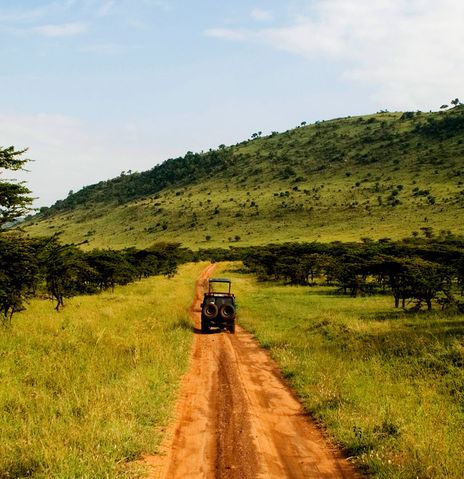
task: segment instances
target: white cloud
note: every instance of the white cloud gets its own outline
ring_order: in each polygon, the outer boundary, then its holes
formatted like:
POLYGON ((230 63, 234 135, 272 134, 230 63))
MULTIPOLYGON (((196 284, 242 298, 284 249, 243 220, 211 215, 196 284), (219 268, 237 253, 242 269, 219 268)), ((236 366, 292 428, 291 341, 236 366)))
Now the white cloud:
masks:
POLYGON ((273 19, 273 15, 270 11, 257 8, 254 8, 250 13, 250 15, 254 20, 266 22, 264 21, 270 21, 273 19))
POLYGON ((35 27, 33 29, 34 32, 40 35, 48 37, 62 37, 73 36, 78 35, 83 33, 87 30, 87 26, 83 23, 77 22, 72 23, 58 24, 52 24, 35 27))
POLYGON ((464 17, 464 2, 457 0, 378 0, 316 0, 288 25, 272 28, 258 28, 252 31, 237 29, 211 29, 212 36, 234 40, 248 40, 271 46, 276 49, 301 55, 311 60, 317 57, 336 63, 341 71, 340 78, 372 87, 373 101, 389 108, 435 108, 449 98, 461 95, 464 82, 464 29, 461 22, 464 17))

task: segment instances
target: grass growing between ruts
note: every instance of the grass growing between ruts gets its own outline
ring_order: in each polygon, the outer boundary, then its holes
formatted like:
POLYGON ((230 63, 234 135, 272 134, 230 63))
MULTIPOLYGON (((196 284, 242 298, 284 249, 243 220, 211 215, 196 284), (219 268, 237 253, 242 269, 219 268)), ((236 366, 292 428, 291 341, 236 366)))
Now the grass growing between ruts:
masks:
POLYGON ((280 366, 284 375, 301 399, 305 407, 353 459, 360 469, 377 478, 422 478, 459 479, 464 477, 464 445, 462 433, 464 427, 464 316, 441 313, 410 314, 394 310, 391 297, 367 297, 354 299, 333 294, 333 290, 325 288, 293 287, 258 282, 250 276, 227 272, 234 280, 234 288, 238 298, 240 324, 255 334, 260 343, 269 350, 280 366))
POLYGON ((27 311, 14 317, 12 329, 0 329, 0 478, 104 478, 135 477, 138 473, 132 461, 144 453, 155 452, 161 440, 163 429, 171 416, 178 382, 186 367, 192 338, 187 310, 192 300, 195 279, 204 265, 184 265, 173 279, 152 278, 96 296, 76 297, 58 315, 48 301, 33 301, 27 311))

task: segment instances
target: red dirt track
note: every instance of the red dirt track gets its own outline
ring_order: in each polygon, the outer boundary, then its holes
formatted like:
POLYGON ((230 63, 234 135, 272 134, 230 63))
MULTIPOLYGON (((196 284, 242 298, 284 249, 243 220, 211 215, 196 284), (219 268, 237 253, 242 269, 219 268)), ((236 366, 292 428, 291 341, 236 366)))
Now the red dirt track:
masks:
POLYGON ((215 332, 205 335, 200 334, 200 305, 207 279, 213 273, 214 265, 210 265, 201 274, 197 282, 191 313, 195 326, 195 336, 190 368, 183 381, 177 412, 177 419, 163 448, 165 455, 146 458, 145 463, 152 466, 151 479, 206 478, 232 478, 236 479, 273 478, 312 478, 316 479, 335 478, 346 479, 358 477, 351 465, 324 439, 321 433, 304 412, 302 407, 282 380, 277 367, 265 351, 260 348, 249 333, 238 327, 235 336, 224 332, 215 332))

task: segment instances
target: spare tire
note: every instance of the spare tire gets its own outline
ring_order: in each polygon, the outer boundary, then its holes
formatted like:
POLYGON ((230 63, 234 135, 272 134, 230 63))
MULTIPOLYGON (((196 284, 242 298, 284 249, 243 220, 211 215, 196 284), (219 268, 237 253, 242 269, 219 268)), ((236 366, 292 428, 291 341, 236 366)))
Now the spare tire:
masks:
POLYGON ((233 305, 229 304, 223 304, 220 308, 220 314, 223 319, 227 320, 231 320, 235 318, 235 309, 233 305))
POLYGON ((218 312, 218 308, 216 304, 212 303, 206 303, 203 308, 203 314, 206 318, 210 319, 214 319, 217 316, 218 312))

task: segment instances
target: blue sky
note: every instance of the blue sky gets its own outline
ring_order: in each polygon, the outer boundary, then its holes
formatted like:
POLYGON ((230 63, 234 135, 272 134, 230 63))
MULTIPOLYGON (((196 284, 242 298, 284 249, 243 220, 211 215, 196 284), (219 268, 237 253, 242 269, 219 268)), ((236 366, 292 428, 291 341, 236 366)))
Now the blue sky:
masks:
POLYGON ((29 147, 28 155, 33 161, 25 178, 37 198, 36 206, 48 205, 87 184, 117 176, 122 170, 143 171, 170 157, 247 139, 254 131, 286 130, 300 123, 381 110, 437 109, 452 98, 464 96, 464 2, 457 0, 241 0, 222 2, 207 0, 0 0, 0 146, 29 147))

